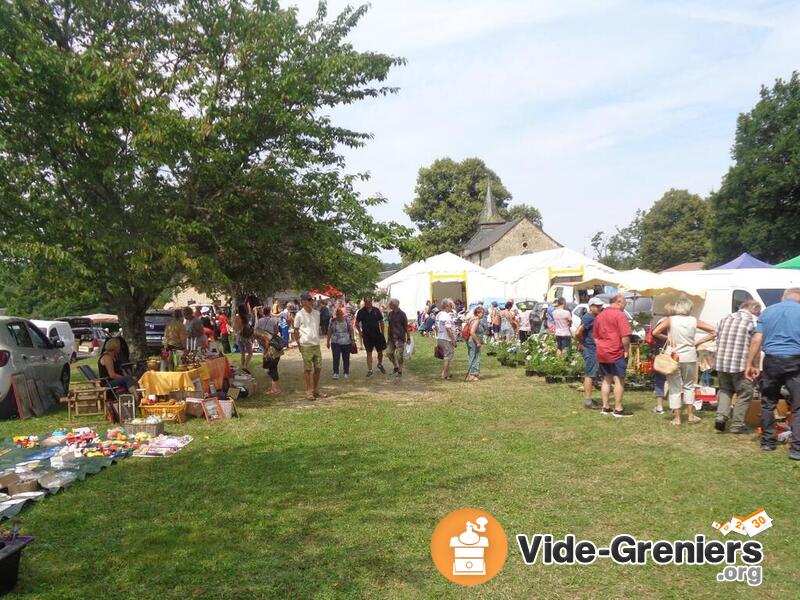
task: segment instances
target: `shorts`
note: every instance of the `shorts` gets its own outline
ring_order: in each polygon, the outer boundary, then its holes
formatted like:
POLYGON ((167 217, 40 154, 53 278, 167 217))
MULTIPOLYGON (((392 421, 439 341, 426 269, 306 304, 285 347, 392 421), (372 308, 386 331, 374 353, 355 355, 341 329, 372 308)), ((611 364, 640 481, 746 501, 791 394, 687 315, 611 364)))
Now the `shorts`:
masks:
POLYGON ((498 324, 496 325, 492 325, 492 332, 495 333, 499 333, 500 331, 500 325, 498 324))
POLYGON ((584 370, 584 376, 593 378, 597 376, 598 372, 598 365, 596 357, 596 352, 594 348, 585 347, 582 353, 585 365, 584 370))
POLYGON ((602 376, 615 376, 624 379, 627 367, 627 359, 623 357, 611 363, 599 363, 599 374, 602 376))
POLYGON ((520 342, 525 342, 530 336, 531 332, 528 330, 519 330, 519 336, 520 342))
POLYGON ((253 350, 253 338, 246 338, 242 336, 237 336, 237 342, 240 352, 247 354, 252 354, 253 350))
POLYGON ((448 340, 438 339, 437 343, 442 353, 444 360, 450 360, 454 357, 455 346, 453 342, 448 340))
POLYGON ((374 350, 381 352, 387 347, 386 340, 382 334, 378 333, 377 335, 363 335, 363 342, 366 353, 370 353, 374 350))
POLYGON ((569 336, 556 336, 556 345, 559 350, 568 350, 570 347, 572 338, 569 336))
POLYGON ((317 369, 321 368, 321 359, 322 361, 321 349, 319 345, 308 345, 304 346, 300 345, 300 352, 303 359, 304 371, 310 371, 313 369, 317 369))

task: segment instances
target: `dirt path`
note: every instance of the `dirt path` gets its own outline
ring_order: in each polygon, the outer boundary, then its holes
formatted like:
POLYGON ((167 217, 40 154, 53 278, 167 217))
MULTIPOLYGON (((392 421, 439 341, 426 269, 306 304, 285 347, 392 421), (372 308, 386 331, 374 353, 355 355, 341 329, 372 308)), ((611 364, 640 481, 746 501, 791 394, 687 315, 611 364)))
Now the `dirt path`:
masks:
MULTIPOLYGON (((428 383, 417 378, 406 368, 400 380, 392 375, 393 368, 388 359, 384 357, 384 365, 388 374, 383 375, 376 368, 377 361, 374 354, 374 374, 367 378, 366 356, 363 351, 351 357, 350 374, 348 380, 341 377, 337 380, 333 380, 333 364, 331 352, 322 345, 322 371, 320 383, 321 390, 329 396, 312 401, 305 399, 302 358, 296 348, 289 349, 283 356, 279 364, 279 380, 283 393, 278 396, 271 396, 265 393, 271 386, 265 371, 261 367, 261 354, 253 357, 250 370, 258 382, 258 389, 254 397, 238 402, 244 407, 265 405, 280 408, 307 409, 353 405, 359 405, 365 398, 383 400, 400 405, 405 405, 432 400, 433 392, 428 383)), ((228 356, 235 366, 239 366, 239 354, 228 356)))

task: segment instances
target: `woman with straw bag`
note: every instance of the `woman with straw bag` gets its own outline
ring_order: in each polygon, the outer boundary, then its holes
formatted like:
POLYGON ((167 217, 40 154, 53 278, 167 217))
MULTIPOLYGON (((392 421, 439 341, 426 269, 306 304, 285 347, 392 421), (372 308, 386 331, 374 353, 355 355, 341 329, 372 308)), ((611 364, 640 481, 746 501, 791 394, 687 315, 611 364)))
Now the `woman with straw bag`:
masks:
POLYGON ((672 306, 671 315, 657 324, 653 332, 654 337, 666 341, 664 351, 667 356, 673 355, 677 356, 677 368, 670 368, 669 362, 658 357, 653 366, 667 376, 669 407, 673 412, 671 424, 677 426, 681 424, 681 411, 682 405, 687 407, 687 423, 698 423, 701 419, 694 414, 694 390, 697 374, 697 344, 695 338, 698 329, 710 333, 715 333, 715 329, 710 325, 690 315, 694 305, 686 296, 682 296, 672 306))

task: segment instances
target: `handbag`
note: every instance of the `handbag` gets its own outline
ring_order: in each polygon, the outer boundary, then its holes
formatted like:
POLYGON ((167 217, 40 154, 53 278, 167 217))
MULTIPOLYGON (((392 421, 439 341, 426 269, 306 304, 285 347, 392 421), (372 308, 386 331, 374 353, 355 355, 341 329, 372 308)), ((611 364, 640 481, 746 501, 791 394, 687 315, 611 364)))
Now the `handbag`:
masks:
POLYGON ((667 343, 662 348, 659 354, 654 357, 653 364, 653 369, 663 375, 670 375, 676 372, 679 368, 679 362, 673 357, 672 353, 668 352, 668 348, 672 348, 672 343, 670 338, 668 338, 667 343))
POLYGON ((434 348, 434 357, 438 359, 442 360, 444 359, 444 355, 442 350, 438 344, 437 342, 437 344, 434 348))
POLYGON ((357 354, 358 352, 358 344, 357 346, 356 342, 352 342, 350 348, 350 354, 357 354))

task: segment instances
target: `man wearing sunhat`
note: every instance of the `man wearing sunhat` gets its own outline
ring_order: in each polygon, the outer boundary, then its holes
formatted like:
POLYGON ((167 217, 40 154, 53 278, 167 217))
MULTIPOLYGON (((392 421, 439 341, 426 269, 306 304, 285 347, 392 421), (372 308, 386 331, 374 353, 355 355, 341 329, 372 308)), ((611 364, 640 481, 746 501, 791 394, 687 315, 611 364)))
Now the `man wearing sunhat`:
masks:
POLYGON ((293 336, 298 346, 303 359, 304 371, 304 379, 306 391, 306 399, 311 400, 327 396, 319 390, 321 367, 320 328, 320 313, 313 308, 311 294, 305 291, 301 296, 302 307, 295 316, 293 322, 293 336))

